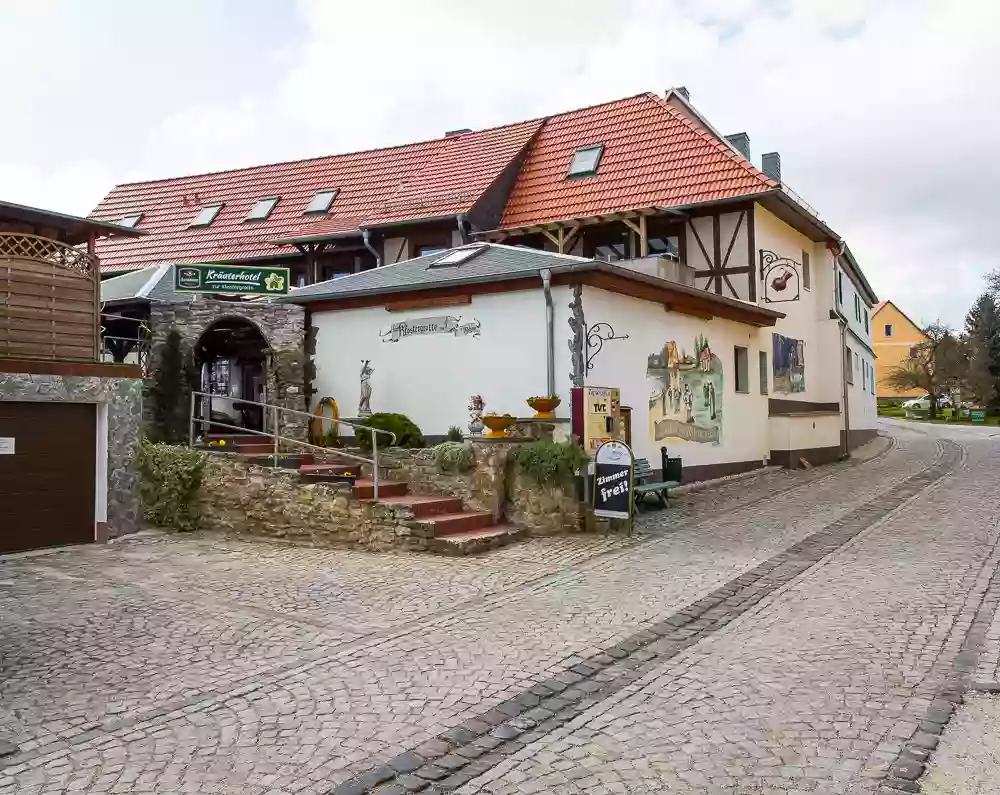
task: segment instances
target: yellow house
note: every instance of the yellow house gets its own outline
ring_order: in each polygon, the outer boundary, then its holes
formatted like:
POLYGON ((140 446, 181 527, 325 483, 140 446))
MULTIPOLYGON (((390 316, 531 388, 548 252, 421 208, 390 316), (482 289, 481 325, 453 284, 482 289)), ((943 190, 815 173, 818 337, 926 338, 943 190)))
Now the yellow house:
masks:
POLYGON ((873 346, 876 356, 877 398, 901 398, 918 397, 924 394, 924 389, 898 391, 887 386, 887 379, 890 372, 910 359, 912 348, 928 339, 922 330, 896 306, 890 301, 883 301, 875 307, 872 318, 872 336, 873 346))

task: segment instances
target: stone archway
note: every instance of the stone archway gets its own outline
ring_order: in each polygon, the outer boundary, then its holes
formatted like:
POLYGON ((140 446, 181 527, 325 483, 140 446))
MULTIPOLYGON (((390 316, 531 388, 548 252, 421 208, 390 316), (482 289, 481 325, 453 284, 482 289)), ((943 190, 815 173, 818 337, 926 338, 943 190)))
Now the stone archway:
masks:
POLYGON ((223 433, 233 433, 232 429, 224 426, 237 426, 251 430, 262 431, 266 429, 264 409, 259 403, 270 403, 267 377, 272 354, 268 343, 259 327, 249 319, 234 314, 221 317, 210 324, 202 333, 192 348, 198 391, 212 395, 200 413, 219 425, 223 433))
MULTIPOLYGON (((152 333, 150 365, 147 381, 147 398, 149 384, 156 376, 156 371, 169 331, 176 330, 180 336, 183 355, 194 364, 206 355, 198 349, 210 328, 246 329, 247 338, 253 338, 248 329, 253 329, 264 342, 267 351, 264 361, 264 402, 299 411, 307 411, 305 388, 305 311, 301 306, 285 303, 234 301, 199 295, 189 302, 172 304, 155 304, 151 306, 149 323, 152 333)), ((307 418, 284 414, 281 418, 281 434, 293 438, 306 440, 307 418)), ((201 387, 200 382, 186 385, 185 399, 189 401, 190 389, 201 387)))

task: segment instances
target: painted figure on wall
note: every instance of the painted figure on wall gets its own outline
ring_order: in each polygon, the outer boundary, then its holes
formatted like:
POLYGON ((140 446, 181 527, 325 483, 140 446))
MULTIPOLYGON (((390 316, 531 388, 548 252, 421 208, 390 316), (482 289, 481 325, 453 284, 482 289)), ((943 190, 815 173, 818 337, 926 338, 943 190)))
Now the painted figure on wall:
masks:
POLYGON ((358 414, 359 417, 367 417, 371 415, 370 401, 372 393, 372 389, 370 381, 372 375, 374 371, 370 364, 370 360, 363 360, 363 364, 360 377, 361 381, 358 414))
POLYGON ((660 352, 648 355, 647 378, 653 382, 649 404, 651 438, 657 442, 676 443, 680 442, 721 443, 722 416, 723 374, 721 361, 714 355, 706 338, 701 334, 694 340, 694 354, 690 355, 673 341, 666 342, 660 352))
POLYGON ((804 363, 804 341, 772 333, 772 360, 774 387, 774 392, 788 394, 805 392, 804 363))

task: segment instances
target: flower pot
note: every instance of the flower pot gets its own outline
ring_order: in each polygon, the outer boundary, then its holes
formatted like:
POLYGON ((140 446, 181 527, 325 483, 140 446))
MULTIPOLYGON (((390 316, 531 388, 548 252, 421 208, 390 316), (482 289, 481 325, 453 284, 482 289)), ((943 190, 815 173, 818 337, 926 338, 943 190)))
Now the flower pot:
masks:
POLYGON ((482 421, 489 430, 483 435, 487 438, 507 438, 506 430, 516 422, 516 418, 510 415, 486 415, 482 417, 482 421))
POLYGON ((549 397, 534 397, 527 400, 528 405, 536 411, 535 418, 540 419, 550 419, 554 418, 554 409, 561 404, 561 398, 554 396, 549 397))

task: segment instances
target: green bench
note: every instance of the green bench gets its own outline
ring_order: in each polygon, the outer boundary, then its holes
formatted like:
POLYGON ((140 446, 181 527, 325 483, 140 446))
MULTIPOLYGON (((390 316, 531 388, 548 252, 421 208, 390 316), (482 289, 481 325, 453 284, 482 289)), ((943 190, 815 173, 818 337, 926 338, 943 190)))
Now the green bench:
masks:
MULTIPOLYGON (((661 507, 667 508, 668 489, 681 485, 679 480, 664 479, 660 481, 654 480, 654 473, 647 458, 636 459, 635 466, 634 506, 636 513, 646 496, 651 494, 657 498, 661 507)), ((668 471, 667 475, 677 475, 673 472, 668 471)), ((671 461, 676 460, 679 465, 680 459, 671 459, 671 461)), ((668 469, 680 469, 672 466, 668 469)))

